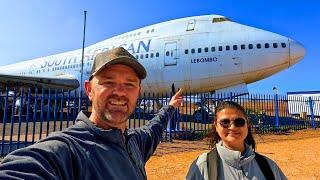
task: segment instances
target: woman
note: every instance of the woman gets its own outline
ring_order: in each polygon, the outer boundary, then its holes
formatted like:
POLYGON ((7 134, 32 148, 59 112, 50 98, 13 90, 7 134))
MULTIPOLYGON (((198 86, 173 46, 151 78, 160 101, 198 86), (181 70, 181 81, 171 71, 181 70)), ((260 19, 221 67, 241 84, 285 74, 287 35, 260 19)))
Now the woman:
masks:
POLYGON ((243 107, 234 102, 228 101, 221 101, 215 109, 215 115, 213 124, 212 141, 214 148, 210 152, 200 155, 192 164, 187 175, 186 179, 198 180, 229 179, 287 179, 275 162, 270 159, 255 152, 255 141, 252 135, 248 118, 243 107))

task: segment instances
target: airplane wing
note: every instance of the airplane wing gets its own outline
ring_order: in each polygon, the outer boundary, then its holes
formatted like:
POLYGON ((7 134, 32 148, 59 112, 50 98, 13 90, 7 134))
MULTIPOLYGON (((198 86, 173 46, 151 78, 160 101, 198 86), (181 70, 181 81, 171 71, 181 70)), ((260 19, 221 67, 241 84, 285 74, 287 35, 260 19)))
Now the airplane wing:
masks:
POLYGON ((16 75, 4 74, 0 74, 0 83, 2 84, 9 83, 7 82, 12 83, 19 86, 36 86, 41 87, 47 89, 49 88, 54 89, 73 90, 79 87, 79 81, 74 77, 66 75, 51 77, 46 77, 28 76, 16 75))

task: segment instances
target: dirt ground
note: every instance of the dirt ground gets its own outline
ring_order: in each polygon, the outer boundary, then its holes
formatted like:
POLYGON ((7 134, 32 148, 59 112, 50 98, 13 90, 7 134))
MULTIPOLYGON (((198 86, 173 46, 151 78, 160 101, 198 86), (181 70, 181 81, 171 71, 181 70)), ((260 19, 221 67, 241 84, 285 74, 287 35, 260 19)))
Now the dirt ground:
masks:
MULTIPOLYGON (((320 129, 315 130, 306 130, 284 134, 278 135, 256 135, 255 139, 257 143, 257 152, 266 155, 275 161, 289 179, 296 179, 320 180, 320 129)), ((194 159, 204 152, 209 150, 208 144, 205 140, 201 141, 182 141, 174 140, 172 143, 166 142, 160 144, 155 154, 147 163, 146 168, 148 179, 153 180, 169 180, 184 179, 190 165, 194 159)))

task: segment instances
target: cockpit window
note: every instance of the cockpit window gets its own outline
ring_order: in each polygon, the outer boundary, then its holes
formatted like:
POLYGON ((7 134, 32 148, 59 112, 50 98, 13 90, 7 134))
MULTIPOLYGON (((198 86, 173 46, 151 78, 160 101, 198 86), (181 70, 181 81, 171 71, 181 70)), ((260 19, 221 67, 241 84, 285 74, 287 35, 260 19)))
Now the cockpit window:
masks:
POLYGON ((228 18, 224 17, 221 17, 217 18, 213 18, 212 22, 214 23, 228 21, 232 21, 228 18))

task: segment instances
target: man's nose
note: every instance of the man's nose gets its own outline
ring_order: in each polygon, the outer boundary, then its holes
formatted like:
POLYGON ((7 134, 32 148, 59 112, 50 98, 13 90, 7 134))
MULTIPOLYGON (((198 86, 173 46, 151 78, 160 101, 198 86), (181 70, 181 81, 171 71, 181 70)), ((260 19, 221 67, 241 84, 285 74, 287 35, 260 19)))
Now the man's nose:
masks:
POLYGON ((119 96, 123 96, 126 95, 126 91, 125 86, 121 84, 117 84, 113 89, 113 94, 115 94, 119 96))

